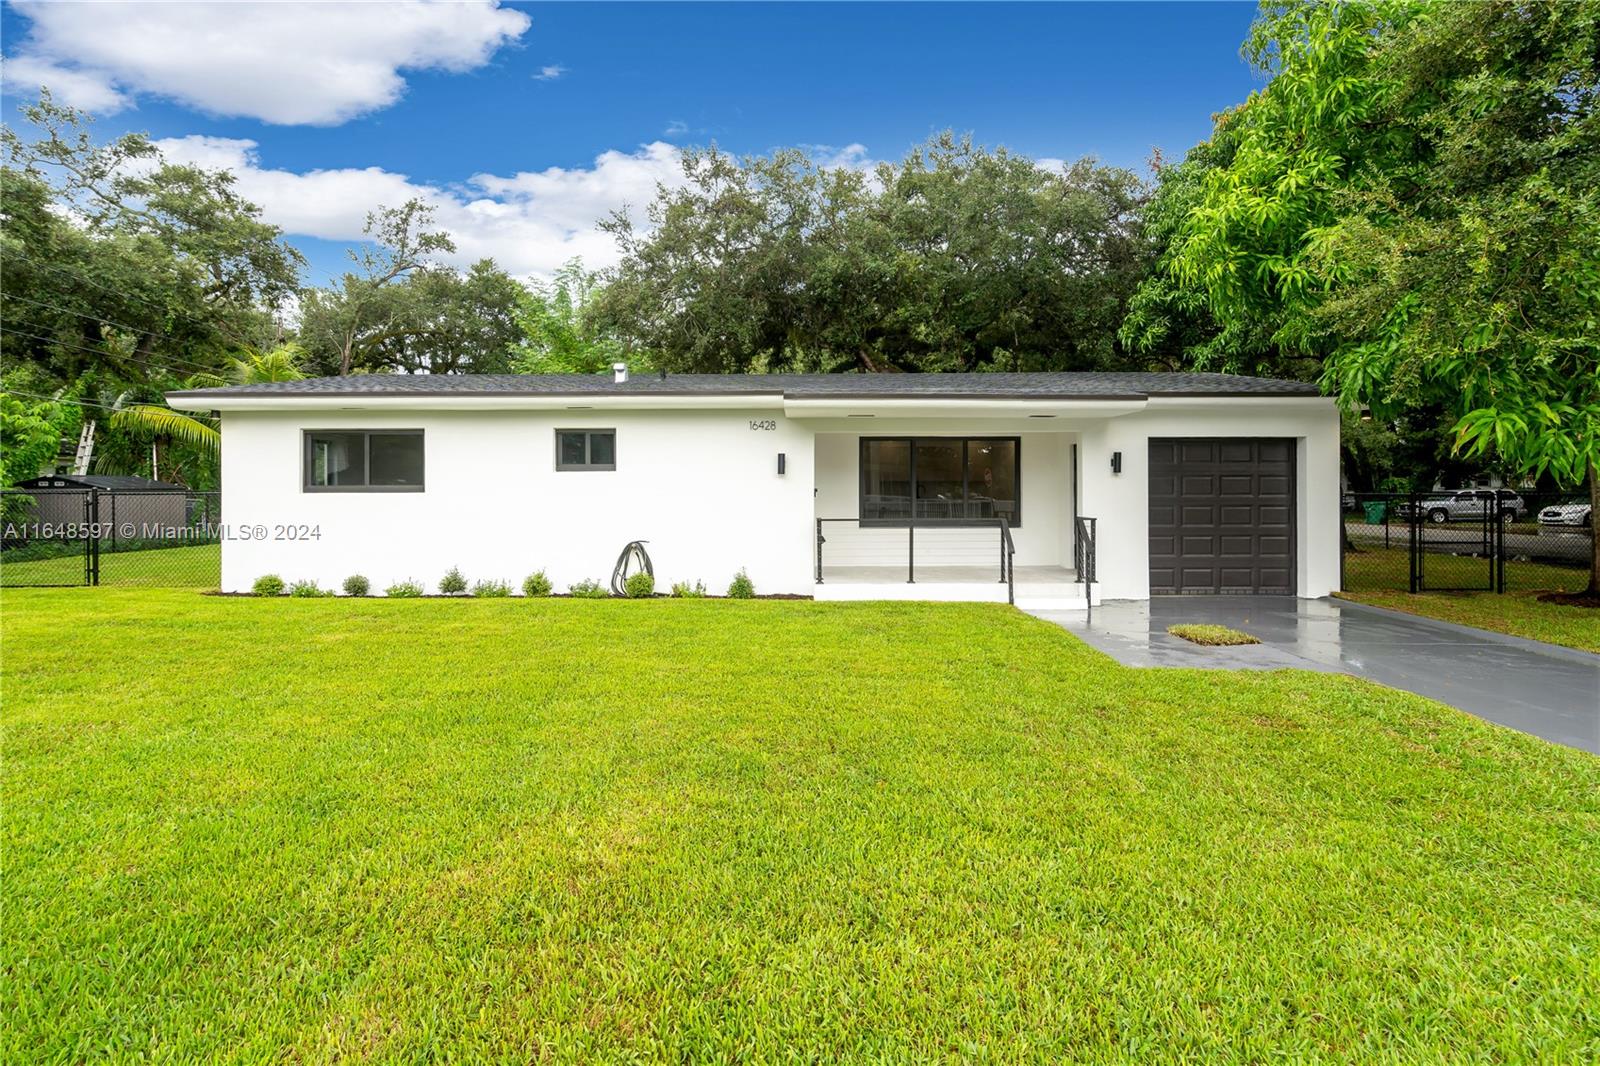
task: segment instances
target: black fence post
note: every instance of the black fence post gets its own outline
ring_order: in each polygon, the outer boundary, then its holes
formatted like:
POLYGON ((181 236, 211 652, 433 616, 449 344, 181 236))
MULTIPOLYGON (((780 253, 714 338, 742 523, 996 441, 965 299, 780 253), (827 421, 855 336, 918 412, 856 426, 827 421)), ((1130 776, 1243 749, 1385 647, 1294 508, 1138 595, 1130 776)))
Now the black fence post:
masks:
POLYGON ((1409 497, 1408 520, 1408 537, 1410 570, 1409 577, 1409 593, 1415 594, 1421 591, 1422 579, 1421 510, 1421 499, 1414 494, 1409 497))
POLYGON ((87 507, 90 513, 88 525, 86 545, 86 585, 98 586, 100 565, 99 490, 91 487, 88 491, 87 507))

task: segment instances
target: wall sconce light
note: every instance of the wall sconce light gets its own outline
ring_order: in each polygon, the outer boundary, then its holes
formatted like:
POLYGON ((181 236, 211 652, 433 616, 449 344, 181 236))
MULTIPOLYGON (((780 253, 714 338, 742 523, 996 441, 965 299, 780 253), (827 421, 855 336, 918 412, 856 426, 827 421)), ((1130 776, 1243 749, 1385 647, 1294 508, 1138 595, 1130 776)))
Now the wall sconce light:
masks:
POLYGON ((781 476, 786 473, 786 457, 785 453, 778 453, 777 460, 777 473, 781 476))
POLYGON ((1111 470, 1113 474, 1120 474, 1122 469, 1122 453, 1119 451, 1114 451, 1111 456, 1110 463, 1111 470))

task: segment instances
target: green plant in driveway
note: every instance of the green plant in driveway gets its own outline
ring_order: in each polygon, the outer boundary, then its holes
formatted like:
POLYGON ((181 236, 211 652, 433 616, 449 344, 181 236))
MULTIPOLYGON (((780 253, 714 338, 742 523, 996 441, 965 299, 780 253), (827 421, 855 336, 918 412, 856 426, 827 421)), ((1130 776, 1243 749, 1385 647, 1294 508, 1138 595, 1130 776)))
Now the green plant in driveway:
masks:
POLYGON ((603 599, 610 598, 610 592, 597 581, 592 579, 585 579, 573 584, 569 588, 569 595, 575 598, 603 599))
POLYGON ((282 595, 285 589, 285 582, 279 575, 269 574, 257 578, 252 587, 253 594, 257 596, 277 596, 282 595))
POLYGON ((641 571, 628 576, 624 584, 625 593, 628 598, 648 598, 654 596, 655 586, 654 577, 649 573, 641 571))
POLYGON ((480 580, 473 585, 471 591, 472 596, 480 598, 495 598, 510 597, 512 589, 508 582, 498 580, 480 580))
POLYGON ((367 578, 358 574, 346 578, 343 584, 343 591, 347 596, 358 597, 366 596, 370 588, 370 584, 367 578))
POLYGON ((1199 645, 1210 646, 1231 646, 1252 645, 1261 643, 1258 638, 1238 630, 1216 624, 1191 623, 1168 626, 1167 632, 1172 635, 1199 645))
POLYGON ((444 595, 458 595, 466 592, 468 587, 467 581, 458 568, 452 567, 439 582, 439 592, 444 595))
POLYGON ((417 598, 424 595, 424 588, 420 583, 410 579, 392 584, 386 589, 385 594, 388 598, 417 598))
POLYGON ((742 567, 727 589, 727 597, 737 599, 748 599, 755 597, 755 587, 745 570, 742 567))

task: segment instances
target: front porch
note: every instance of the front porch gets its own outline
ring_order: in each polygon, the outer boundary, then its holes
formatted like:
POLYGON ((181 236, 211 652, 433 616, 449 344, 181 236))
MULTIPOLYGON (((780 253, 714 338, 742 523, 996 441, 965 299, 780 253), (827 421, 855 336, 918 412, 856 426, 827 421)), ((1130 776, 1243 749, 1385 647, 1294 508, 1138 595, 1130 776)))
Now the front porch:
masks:
POLYGON ((825 566, 822 578, 815 586, 814 595, 818 601, 903 600, 951 602, 1009 602, 1014 594, 1015 604, 1025 610, 1086 610, 1090 605, 1085 593, 1085 587, 1074 570, 1058 566, 1042 565, 1014 566, 1009 583, 1000 574, 1000 566, 936 565, 853 565, 825 566))

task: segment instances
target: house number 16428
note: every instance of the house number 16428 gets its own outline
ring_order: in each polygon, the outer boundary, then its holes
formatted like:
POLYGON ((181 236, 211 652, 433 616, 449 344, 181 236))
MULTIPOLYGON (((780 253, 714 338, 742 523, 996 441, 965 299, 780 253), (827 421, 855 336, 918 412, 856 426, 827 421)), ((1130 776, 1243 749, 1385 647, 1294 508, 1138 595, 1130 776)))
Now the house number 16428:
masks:
POLYGON ((749 429, 752 431, 776 431, 776 421, 771 419, 763 419, 761 420, 749 420, 749 429))

